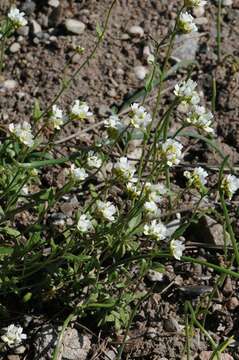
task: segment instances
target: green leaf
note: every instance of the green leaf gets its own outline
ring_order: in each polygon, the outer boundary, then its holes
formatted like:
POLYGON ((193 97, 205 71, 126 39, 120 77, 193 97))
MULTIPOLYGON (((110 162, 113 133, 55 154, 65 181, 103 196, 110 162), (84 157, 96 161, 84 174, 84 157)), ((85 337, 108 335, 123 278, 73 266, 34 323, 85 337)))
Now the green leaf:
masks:
POLYGON ((103 31, 100 25, 97 23, 96 28, 96 32, 99 39, 102 37, 103 31))
POLYGON ((8 235, 16 238, 17 237, 21 235, 21 234, 18 230, 8 227, 3 227, 5 228, 0 228, 0 231, 8 235))
POLYGON ((0 247, 0 257, 11 255, 13 252, 14 251, 13 248, 7 247, 0 247))
POLYGON ((40 109, 40 104, 38 100, 39 99, 35 99, 34 103, 33 114, 33 119, 36 123, 41 117, 42 113, 40 109))

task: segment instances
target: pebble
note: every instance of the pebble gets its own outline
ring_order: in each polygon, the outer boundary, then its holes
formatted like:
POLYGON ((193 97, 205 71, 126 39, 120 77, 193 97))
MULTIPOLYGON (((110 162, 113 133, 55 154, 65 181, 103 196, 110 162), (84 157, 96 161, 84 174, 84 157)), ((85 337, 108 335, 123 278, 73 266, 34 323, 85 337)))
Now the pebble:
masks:
POLYGON ((80 335, 76 329, 73 329, 69 328, 65 331, 64 336, 62 344, 63 342, 63 350, 62 357, 66 360, 74 360, 78 359, 85 360, 87 357, 91 347, 91 342, 88 336, 84 335, 80 335))
POLYGON ((17 355, 8 355, 7 360, 20 360, 20 357, 17 355))
POLYGON ((22 345, 20 346, 19 346, 14 350, 16 354, 22 354, 26 351, 26 347, 22 345))
POLYGON ((239 305, 239 301, 238 298, 234 296, 235 297, 233 297, 230 299, 229 300, 227 303, 227 308, 232 311, 236 309, 236 307, 237 309, 239 305))
POLYGON ((24 27, 20 27, 17 31, 17 34, 22 36, 27 37, 29 34, 29 30, 30 30, 29 26, 22 26, 24 27))
POLYGON ((199 42, 199 38, 198 34, 184 34, 182 35, 178 35, 176 38, 176 44, 175 49, 172 53, 172 57, 176 59, 177 61, 186 60, 194 60, 196 56, 197 50, 198 52, 199 42))
POLYGON ((193 13, 195 17, 202 17, 205 13, 205 6, 201 6, 193 8, 193 13))
POLYGON ((14 80, 10 80, 12 79, 8 80, 6 80, 1 84, 0 85, 0 91, 11 91, 13 90, 18 86, 18 82, 14 80))
POLYGON ((136 76, 139 80, 144 80, 146 76, 148 71, 146 67, 142 66, 137 66, 134 68, 134 72, 136 76))
POLYGON ((21 47, 19 43, 18 42, 14 42, 10 47, 9 49, 11 53, 14 53, 19 52, 19 51, 21 47))
POLYGON ((153 327, 149 327, 147 331, 147 337, 152 339, 157 337, 158 335, 158 331, 157 329, 153 327))
POLYGON ((149 270, 147 274, 147 277, 149 281, 156 282, 161 282, 163 279, 163 273, 153 270, 149 270))
POLYGON ((25 15, 32 15, 30 14, 34 13, 36 7, 36 3, 35 2, 30 0, 26 0, 22 6, 22 10, 27 14, 25 15))
POLYGON ((86 27, 85 24, 80 21, 73 19, 67 19, 65 22, 65 26, 68 31, 75 34, 79 35, 83 33, 84 32, 86 27))
POLYGON ((228 276, 225 280, 223 288, 223 292, 225 295, 229 295, 232 294, 233 290, 232 281, 231 282, 231 277, 228 276))
POLYGON ((49 6, 57 8, 57 6, 58 8, 60 4, 59 0, 49 0, 48 3, 49 6))
POLYGON ((181 330, 181 326, 179 325, 177 320, 173 318, 167 318, 169 319, 165 319, 163 323, 164 330, 168 332, 179 332, 181 330))
POLYGON ((142 27, 138 26, 133 26, 129 28, 129 34, 133 36, 139 37, 143 37, 144 35, 144 29, 142 27))
POLYGON ((31 29, 33 34, 35 35, 42 32, 42 30, 41 26, 36 20, 32 19, 31 21, 32 29, 31 29))

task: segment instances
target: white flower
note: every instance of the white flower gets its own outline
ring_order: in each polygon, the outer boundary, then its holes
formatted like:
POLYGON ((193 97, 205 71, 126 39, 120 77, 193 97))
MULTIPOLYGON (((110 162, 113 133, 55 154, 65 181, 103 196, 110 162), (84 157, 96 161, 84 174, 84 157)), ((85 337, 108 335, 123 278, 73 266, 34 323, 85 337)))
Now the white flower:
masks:
POLYGON ((189 8, 198 7, 202 7, 206 5, 207 1, 201 0, 185 0, 185 6, 189 8))
POLYGON ((70 170, 72 176, 75 180, 80 181, 84 181, 88 176, 88 175, 85 170, 84 168, 76 168, 74 164, 72 164, 70 170))
POLYGON ((14 125, 13 123, 9 124, 9 131, 15 135, 23 144, 30 147, 34 145, 34 140, 33 135, 31 131, 31 125, 25 121, 21 124, 14 125))
POLYGON ((149 194, 148 196, 150 201, 152 201, 156 203, 160 203, 162 200, 162 196, 166 194, 167 190, 167 189, 164 184, 160 183, 158 184, 150 184, 149 189, 149 194))
POLYGON ((180 260, 182 256, 183 252, 184 251, 186 247, 185 246, 182 242, 181 240, 172 240, 170 243, 170 249, 173 256, 178 260, 180 260))
POLYGON ((148 201, 144 203, 144 210, 146 213, 148 217, 153 218, 157 218, 160 214, 160 210, 157 205, 154 201, 148 201))
POLYGON ((55 129, 59 130, 60 128, 64 123, 65 117, 62 110, 61 109, 56 106, 58 105, 53 105, 51 115, 49 119, 49 125, 54 129, 55 129))
POLYGON ((95 168, 97 169, 101 167, 102 163, 102 159, 96 154, 92 151, 89 151, 89 153, 87 159, 87 164, 89 168, 95 168))
POLYGON ((200 98, 197 92, 196 91, 197 83, 190 79, 186 80, 188 81, 182 81, 175 85, 174 94, 180 99, 182 103, 187 103, 193 105, 195 105, 199 103, 200 102, 200 98))
POLYGON ((71 111, 72 116, 73 114, 73 118, 75 118, 79 120, 83 120, 92 116, 93 114, 93 113, 89 111, 89 107, 86 102, 80 102, 79 100, 75 100, 74 104, 73 105, 71 111))
POLYGON ((126 185, 127 190, 132 196, 133 197, 137 197, 139 196, 141 192, 138 186, 137 185, 138 179, 134 177, 129 180, 129 181, 126 185))
POLYGON ((212 127, 213 114, 209 111, 207 112, 205 108, 206 107, 195 105, 189 115, 186 119, 187 124, 191 124, 204 131, 208 133, 214 133, 214 131, 212 127))
POLYGON ((206 178, 208 177, 208 173, 201 167, 196 167, 192 172, 186 171, 184 172, 184 176, 188 179, 189 183, 190 186, 194 185, 196 188, 201 189, 207 182, 206 178))
POLYGON ((1 336, 2 341, 8 345, 10 347, 14 347, 18 345, 24 340, 27 338, 26 334, 23 333, 23 328, 20 326, 15 326, 14 324, 10 324, 5 330, 6 330, 5 334, 1 336))
POLYGON ((180 161, 182 158, 182 151, 183 145, 177 141, 176 141, 172 139, 167 139, 162 145, 162 155, 163 157, 166 161, 168 166, 172 167, 174 165, 178 165, 180 161))
POLYGON ((97 209, 100 215, 102 215, 104 219, 110 221, 114 221, 115 219, 115 217, 114 216, 117 211, 117 208, 109 201, 104 202, 99 200, 97 202, 97 209))
POLYGON ((164 240, 166 237, 167 230, 165 226, 160 222, 158 222, 155 220, 154 220, 149 224, 144 225, 144 234, 158 240, 164 240))
POLYGON ((80 232, 84 233, 91 232, 89 231, 93 230, 93 224, 89 215, 84 214, 80 216, 78 221, 77 224, 77 228, 80 232))
POLYGON ((194 18, 189 13, 185 12, 180 14, 178 22, 178 27, 181 32, 186 33, 196 32, 197 31, 197 27, 194 22, 194 18))
POLYGON ((111 115, 109 118, 104 121, 104 124, 106 128, 114 129, 119 131, 120 130, 123 128, 123 125, 119 119, 120 118, 116 115, 111 115))
POLYGON ((126 180, 128 180, 132 179, 135 172, 135 169, 133 165, 129 163, 127 157, 120 157, 120 158, 117 162, 114 167, 116 174, 126 180))
POLYGON ((223 190, 228 198, 231 199, 233 195, 239 188, 239 178, 236 177, 236 176, 229 174, 223 178, 222 183, 221 185, 223 190))
POLYGON ((11 8, 8 14, 8 18, 11 20, 15 27, 19 27, 26 26, 27 24, 27 20, 24 18, 25 14, 24 12, 20 12, 19 9, 15 8, 11 8))
POLYGON ((135 103, 131 105, 131 110, 132 114, 130 117, 130 122, 133 126, 134 127, 140 129, 145 130, 150 123, 151 123, 152 119, 150 114, 146 112, 145 108, 137 103, 135 103))

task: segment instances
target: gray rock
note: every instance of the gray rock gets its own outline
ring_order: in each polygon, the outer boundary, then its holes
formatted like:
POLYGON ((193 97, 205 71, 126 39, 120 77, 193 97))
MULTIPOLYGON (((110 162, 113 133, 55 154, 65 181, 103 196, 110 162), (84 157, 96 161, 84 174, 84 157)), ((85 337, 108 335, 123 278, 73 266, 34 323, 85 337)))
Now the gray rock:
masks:
POLYGON ((18 82, 14 80, 8 79, 10 80, 6 80, 1 84, 0 85, 0 92, 3 92, 12 91, 16 89, 18 85, 18 82))
POLYGON ((32 19, 31 21, 32 29, 32 33, 35 35, 42 32, 42 30, 41 26, 36 20, 32 19))
POLYGON ((178 35, 176 38, 176 45, 174 50, 172 53, 172 58, 174 58, 178 61, 185 60, 194 60, 196 56, 196 52, 198 51, 199 45, 199 35, 197 34, 184 34, 182 35, 178 35))
POLYGON ((29 26, 22 26, 24 27, 19 27, 21 28, 17 29, 17 34, 22 36, 27 37, 29 34, 29 26))
POLYGON ((131 27, 130 27, 128 32, 129 32, 130 35, 137 37, 143 37, 144 35, 144 29, 142 27, 138 26, 133 26, 131 27))
POLYGON ((34 13, 36 6, 35 2, 30 0, 26 0, 22 6, 22 10, 27 14, 25 15, 32 15, 30 14, 34 13))
POLYGON ((147 274, 147 277, 149 281, 156 282, 161 282, 163 279, 163 273, 157 271, 151 270, 149 270, 147 274))
POLYGON ((45 325, 38 331, 37 336, 36 340, 35 338, 34 346, 36 354, 36 358, 39 360, 45 360, 52 357, 51 356, 53 351, 55 346, 56 346, 58 337, 58 331, 51 325, 45 325))
POLYGON ((49 0, 48 3, 49 6, 54 7, 55 7, 55 8, 59 6, 60 4, 59 0, 49 0))
POLYGON ((10 47, 9 49, 11 53, 14 53, 19 52, 21 47, 19 43, 18 42, 14 42, 10 47))
POLYGON ((85 360, 87 357, 91 347, 91 342, 88 336, 84 335, 80 335, 76 329, 74 329, 68 328, 65 332, 62 344, 62 360, 74 360, 78 359, 81 360, 85 360))
POLYGON ((134 72, 137 78, 137 79, 142 80, 144 80, 148 71, 146 67, 142 66, 137 66, 134 68, 134 72))
POLYGON ((170 318, 164 320, 163 325, 165 331, 172 332, 178 332, 180 331, 182 327, 178 324, 178 321, 174 318, 170 317, 170 318))
MULTIPOLYGON (((224 230, 222 225, 218 223, 212 218, 206 215, 207 216, 202 217, 199 222, 194 235, 195 235, 196 241, 209 243, 213 244, 217 246, 224 246, 224 230)), ((227 234, 226 237, 226 242, 229 243, 229 239, 227 234)))
POLYGON ((86 27, 85 24, 78 20, 74 19, 67 19, 65 22, 65 26, 68 31, 75 34, 80 35, 83 33, 84 33, 86 27))

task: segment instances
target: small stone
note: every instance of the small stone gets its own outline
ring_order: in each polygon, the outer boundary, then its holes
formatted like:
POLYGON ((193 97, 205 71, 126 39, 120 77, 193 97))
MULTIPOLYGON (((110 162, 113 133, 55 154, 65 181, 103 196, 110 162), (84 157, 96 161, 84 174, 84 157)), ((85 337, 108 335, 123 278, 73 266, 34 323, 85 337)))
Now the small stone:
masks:
POLYGON ((72 63, 78 64, 79 63, 82 61, 82 56, 79 54, 77 53, 73 55, 72 59, 72 63))
POLYGON ((109 350, 105 352, 105 355, 104 360, 115 360, 117 355, 117 352, 113 350, 109 350))
POLYGON ((208 24, 208 19, 205 17, 200 17, 195 19, 195 24, 200 25, 204 25, 208 24))
POLYGON ((193 8, 193 13, 195 17, 202 17, 205 13, 205 8, 204 6, 201 6, 193 8))
POLYGON ((63 356, 64 360, 75 360, 77 359, 86 360, 87 357, 91 347, 91 342, 88 336, 78 334, 78 330, 69 328, 65 331, 62 344, 63 346, 63 356))
MULTIPOLYGON (((196 241, 209 243, 213 244, 217 246, 224 246, 224 230, 222 225, 218 223, 212 218, 211 217, 206 215, 201 218, 199 222, 196 226, 194 234, 195 236, 196 241)), ((226 232, 226 243, 229 243, 229 239, 226 232)))
POLYGON ((33 34, 35 35, 42 32, 42 30, 41 26, 36 20, 32 19, 31 21, 32 29, 31 29, 33 34))
POLYGON ((6 80, 1 84, 0 85, 0 91, 12 91, 16 89, 18 85, 18 82, 14 80, 6 80))
POLYGON ((227 308, 232 311, 236 309, 236 307, 237 309, 239 305, 239 301, 237 297, 232 297, 227 303, 227 308))
POLYGON ((144 29, 142 27, 138 26, 132 26, 131 28, 130 26, 129 33, 131 35, 137 37, 143 37, 144 35, 144 29))
POLYGON ((21 46, 18 42, 14 42, 10 47, 9 49, 11 53, 14 53, 19 52, 19 51, 21 47, 21 46))
POLYGON ((14 350, 16 354, 22 354, 26 351, 26 347, 22 345, 20 346, 19 346, 14 350))
POLYGON ((24 26, 17 29, 17 34, 22 36, 27 37, 29 34, 29 30, 30 30, 29 26, 24 26))
POLYGON ((158 335, 158 331, 157 329, 153 327, 149 327, 147 331, 147 337, 152 339, 157 337, 158 335))
POLYGON ((30 0, 26 0, 23 5, 22 8, 22 9, 26 14, 27 15, 32 15, 30 14, 34 13, 36 7, 36 3, 35 2, 30 0))
POLYGON ((84 32, 86 27, 85 24, 78 20, 74 19, 67 19, 65 22, 65 26, 68 31, 75 34, 80 35, 84 32))
POLYGON ((108 106, 104 105, 101 105, 98 110, 99 115, 103 117, 104 117, 109 114, 110 114, 110 110, 108 106))
POLYGON ((194 60, 196 56, 197 50, 198 52, 199 42, 199 36, 194 34, 184 34, 182 35, 178 35, 176 38, 176 44, 175 49, 172 53, 172 58, 174 58, 178 61, 185 60, 194 60))
POLYGON ((139 80, 144 80, 148 71, 146 67, 142 66, 137 66, 134 68, 134 72, 136 76, 139 80))
POLYGON ((229 295, 232 294, 233 290, 232 284, 231 277, 228 276, 225 280, 223 288, 223 292, 225 295, 229 295))
POLYGON ((19 355, 8 355, 7 360, 20 360, 20 359, 19 355))
POLYGON ((48 3, 48 5, 52 7, 57 8, 60 4, 59 0, 49 0, 48 3))
POLYGON ((161 282, 163 279, 163 273, 153 270, 149 270, 147 274, 147 277, 149 281, 156 282, 161 282))
POLYGON ((164 330, 168 332, 179 332, 181 330, 182 326, 179 325, 177 320, 173 318, 167 318, 169 319, 165 319, 163 323, 164 330))

